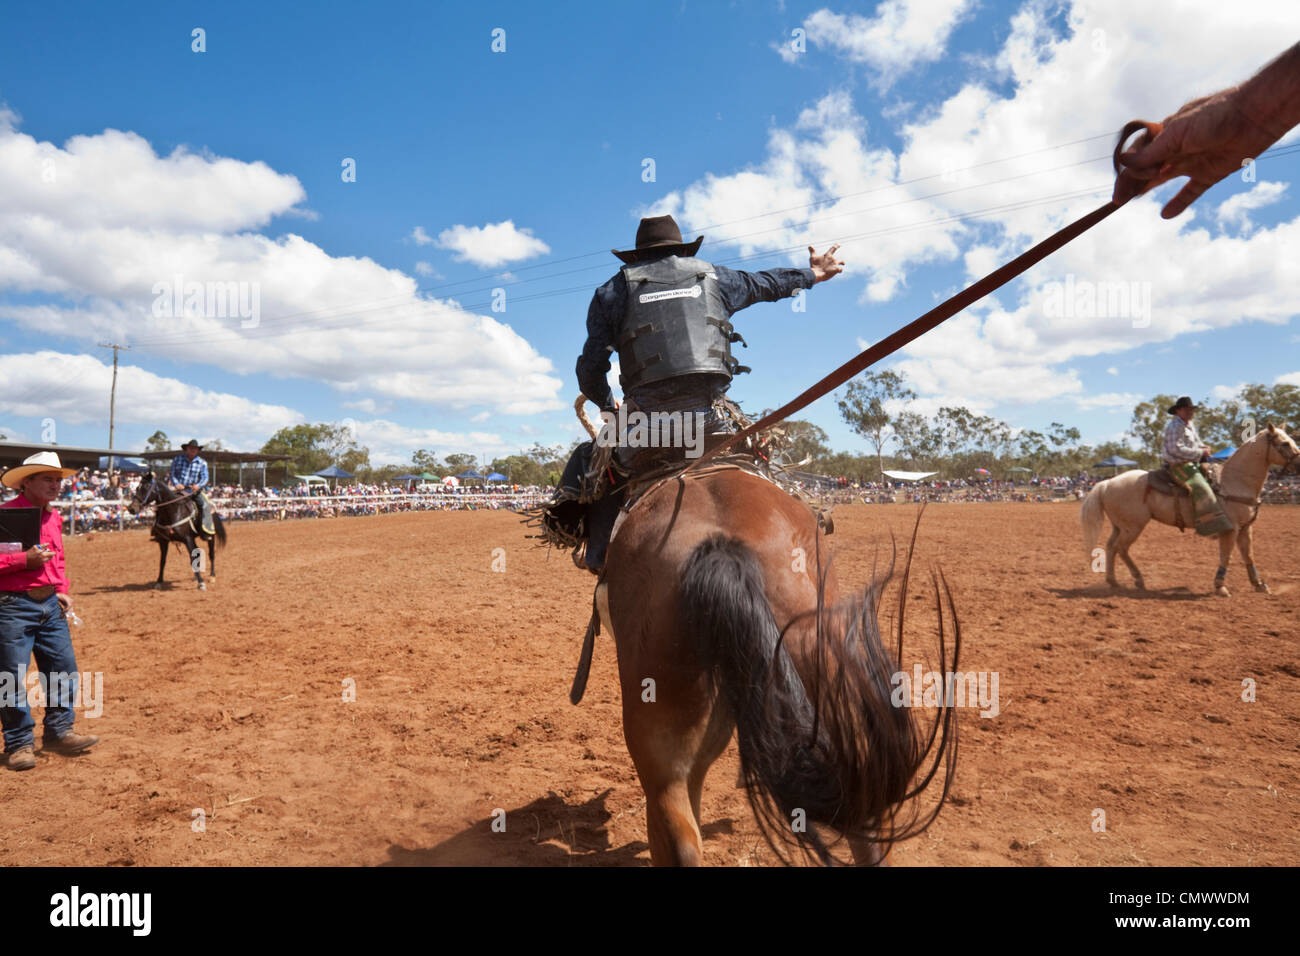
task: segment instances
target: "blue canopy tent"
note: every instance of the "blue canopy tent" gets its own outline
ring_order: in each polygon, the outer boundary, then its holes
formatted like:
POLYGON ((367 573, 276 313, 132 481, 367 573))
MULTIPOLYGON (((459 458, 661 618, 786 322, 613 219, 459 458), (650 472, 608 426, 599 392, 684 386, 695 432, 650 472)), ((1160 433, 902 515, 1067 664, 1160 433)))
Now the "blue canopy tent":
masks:
POLYGON ((1225 461, 1233 455, 1237 449, 1235 447, 1229 446, 1211 455, 1210 459, 1214 461, 1225 461))
POLYGON ((350 478, 354 477, 354 475, 332 464, 331 466, 314 473, 315 476, 327 479, 350 478))
POLYGON ((126 473, 142 473, 150 471, 150 467, 143 462, 117 456, 101 456, 98 461, 97 469, 108 470, 110 458, 112 458, 114 471, 126 473))
POLYGON ((492 472, 486 476, 486 480, 491 481, 509 481, 508 477, 498 472, 492 472))
POLYGON ((461 480, 474 480, 481 481, 485 480, 485 476, 482 475, 475 472, 471 469, 457 475, 455 477, 461 480))
POLYGON ((1136 466, 1138 462, 1114 455, 1095 464, 1093 468, 1110 467, 1117 469, 1123 467, 1136 466))

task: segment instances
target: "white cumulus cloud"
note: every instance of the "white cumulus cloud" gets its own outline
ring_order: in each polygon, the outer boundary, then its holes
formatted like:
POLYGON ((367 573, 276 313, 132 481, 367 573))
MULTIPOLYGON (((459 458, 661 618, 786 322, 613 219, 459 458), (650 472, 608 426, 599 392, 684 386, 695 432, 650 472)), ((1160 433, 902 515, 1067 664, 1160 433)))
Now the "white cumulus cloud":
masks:
POLYGON ((75 137, 60 147, 19 132, 13 113, 0 113, 0 292, 37 293, 0 306, 0 319, 89 347, 98 340, 127 342, 141 355, 217 366, 232 372, 321 380, 343 393, 357 392, 455 409, 479 406, 514 415, 560 407, 553 364, 508 325, 452 301, 422 297, 413 277, 367 258, 334 256, 292 232, 272 238, 249 230, 293 211, 305 196, 297 180, 257 164, 179 151, 160 158, 139 135, 114 131, 75 137), (154 290, 176 283, 240 283, 257 294, 261 312, 255 324, 227 314, 171 314, 167 297, 154 290))
POLYGON ((456 225, 439 233, 437 243, 440 248, 453 251, 456 261, 465 261, 482 268, 495 268, 513 262, 549 253, 551 248, 544 242, 532 235, 531 230, 517 228, 510 219, 499 223, 477 226, 456 225))

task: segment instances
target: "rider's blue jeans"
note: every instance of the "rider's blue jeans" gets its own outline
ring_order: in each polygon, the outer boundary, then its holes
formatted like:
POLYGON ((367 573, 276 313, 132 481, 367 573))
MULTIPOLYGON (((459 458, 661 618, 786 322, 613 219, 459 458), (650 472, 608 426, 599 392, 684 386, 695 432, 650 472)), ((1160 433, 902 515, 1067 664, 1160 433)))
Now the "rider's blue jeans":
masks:
POLYGON ((59 738, 71 731, 74 723, 73 702, 76 698, 77 666, 68 625, 55 594, 41 602, 18 593, 0 593, 0 694, 3 698, 0 714, 6 753, 34 744, 34 721, 26 699, 26 677, 29 663, 34 653, 38 670, 45 678, 47 696, 43 730, 47 738, 59 738), (50 678, 50 674, 71 675, 70 683, 50 678), (67 706, 52 706, 60 699, 67 706))

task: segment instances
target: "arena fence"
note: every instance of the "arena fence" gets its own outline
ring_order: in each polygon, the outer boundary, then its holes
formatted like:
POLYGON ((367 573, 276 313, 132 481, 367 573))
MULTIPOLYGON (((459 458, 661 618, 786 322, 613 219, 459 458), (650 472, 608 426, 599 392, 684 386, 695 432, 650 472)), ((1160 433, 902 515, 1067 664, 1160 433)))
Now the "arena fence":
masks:
MULTIPOLYGON (((226 521, 346 517, 420 511, 477 510, 519 510, 535 507, 550 499, 549 492, 493 493, 470 492, 457 494, 372 494, 269 497, 249 496, 214 497, 210 499, 216 512, 226 521)), ((73 533, 151 526, 153 521, 152 505, 136 516, 127 512, 127 499, 82 498, 74 500, 59 500, 51 503, 66 514, 73 533)))
MULTIPOLYGON (((236 495, 210 499, 218 513, 227 521, 360 516, 419 511, 476 510, 522 510, 539 506, 550 499, 550 492, 537 491, 518 493, 463 492, 456 494, 428 494, 412 493, 265 497, 250 495, 236 495)), ((940 502, 954 503, 1076 501, 1074 490, 1054 489, 984 492, 977 488, 939 489, 922 487, 907 489, 867 489, 826 491, 808 490, 809 497, 830 504, 940 502)), ((125 499, 84 498, 75 500, 62 499, 51 503, 68 515, 73 533, 146 527, 152 524, 152 506, 136 517, 127 512, 125 499)), ((1270 483, 1261 496, 1264 504, 1300 505, 1300 482, 1270 483)))

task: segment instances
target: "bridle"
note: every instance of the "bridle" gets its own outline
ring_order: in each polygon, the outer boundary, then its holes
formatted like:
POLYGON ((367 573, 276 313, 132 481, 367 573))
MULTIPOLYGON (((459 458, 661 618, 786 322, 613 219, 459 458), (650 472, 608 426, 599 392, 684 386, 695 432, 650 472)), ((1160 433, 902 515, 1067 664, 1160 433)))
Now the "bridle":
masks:
MULTIPOLYGON (((1282 441, 1278 434, 1275 432, 1269 435, 1269 445, 1276 449, 1286 457, 1286 461, 1281 466, 1281 475, 1291 471, 1300 459, 1300 451, 1293 449, 1291 445, 1282 441)), ((1295 470, 1300 474, 1300 469, 1295 470)))
MULTIPOLYGON (((151 474, 149 484, 149 490, 142 499, 137 494, 133 496, 133 502, 137 505, 137 510, 145 508, 156 496, 159 507, 181 503, 187 500, 192 500, 194 494, 181 494, 176 498, 169 501, 164 501, 159 490, 159 482, 151 474)), ((156 508, 154 527, 158 529, 170 529, 192 521, 195 515, 194 511, 172 523, 161 523, 156 508)))

